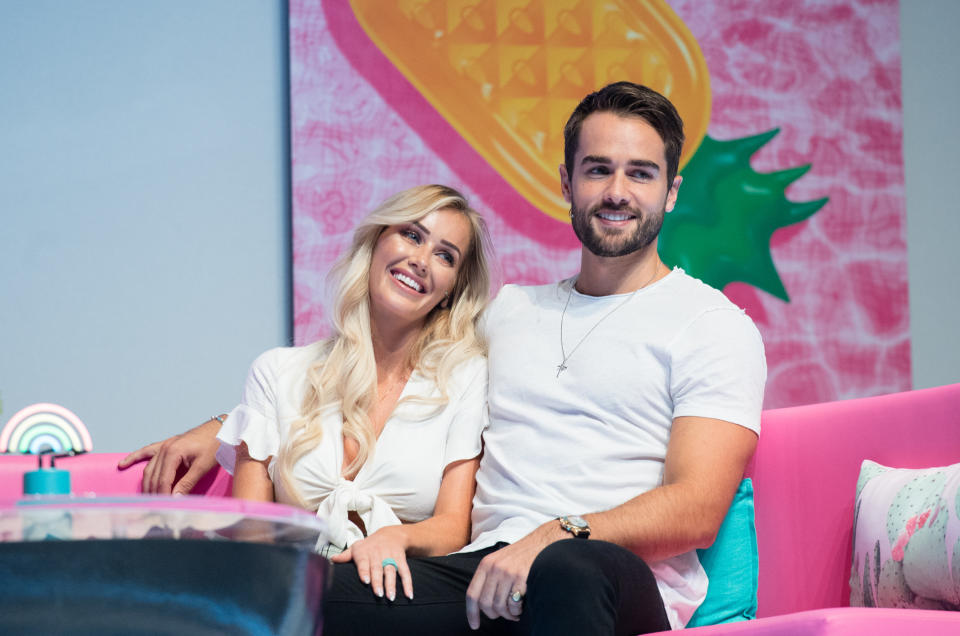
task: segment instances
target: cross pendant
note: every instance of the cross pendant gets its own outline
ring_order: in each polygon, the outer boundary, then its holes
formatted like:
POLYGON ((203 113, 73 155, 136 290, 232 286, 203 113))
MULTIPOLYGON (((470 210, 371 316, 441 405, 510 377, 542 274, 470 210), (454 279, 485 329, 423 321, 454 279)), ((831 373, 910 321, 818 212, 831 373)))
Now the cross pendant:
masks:
POLYGON ((568 368, 567 367, 562 361, 557 367, 557 376, 555 377, 559 377, 560 373, 568 368))

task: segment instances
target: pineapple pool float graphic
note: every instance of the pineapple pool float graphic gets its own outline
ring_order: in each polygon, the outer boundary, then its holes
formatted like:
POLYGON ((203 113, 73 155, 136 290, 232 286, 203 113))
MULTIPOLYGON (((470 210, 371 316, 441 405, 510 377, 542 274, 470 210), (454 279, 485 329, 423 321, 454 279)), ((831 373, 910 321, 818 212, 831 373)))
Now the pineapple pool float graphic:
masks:
POLYGON ((742 281, 784 300, 789 299, 771 258, 769 240, 776 229, 804 220, 821 208, 828 199, 797 203, 786 200, 784 189, 808 171, 809 165, 763 175, 752 170, 749 158, 776 135, 776 130, 738 140, 719 142, 707 136, 711 102, 708 68, 695 38, 664 1, 627 2, 622 0, 396 0, 350 0, 350 8, 366 35, 429 103, 530 206, 502 212, 513 214, 543 214, 568 224, 568 206, 559 192, 557 168, 563 159, 563 125, 584 95, 614 81, 627 80, 645 84, 665 95, 674 103, 685 123, 686 142, 679 166, 688 183, 672 214, 666 216, 659 244, 662 259, 720 289, 732 281, 742 281))

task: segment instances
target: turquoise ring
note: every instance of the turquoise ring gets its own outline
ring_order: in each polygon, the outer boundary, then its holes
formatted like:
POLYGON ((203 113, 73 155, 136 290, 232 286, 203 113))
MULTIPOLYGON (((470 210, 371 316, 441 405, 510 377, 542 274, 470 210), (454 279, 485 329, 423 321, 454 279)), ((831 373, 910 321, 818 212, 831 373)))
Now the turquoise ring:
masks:
POLYGON ((387 558, 382 560, 381 565, 384 569, 388 566, 392 566, 396 569, 398 570, 398 567, 396 561, 392 558, 387 558))

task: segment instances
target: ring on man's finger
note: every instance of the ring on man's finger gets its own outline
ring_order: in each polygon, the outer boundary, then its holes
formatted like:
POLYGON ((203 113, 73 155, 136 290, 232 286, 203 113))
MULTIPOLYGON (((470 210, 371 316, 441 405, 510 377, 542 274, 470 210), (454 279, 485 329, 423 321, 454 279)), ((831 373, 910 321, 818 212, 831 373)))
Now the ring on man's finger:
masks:
POLYGON ((398 566, 396 562, 393 558, 386 558, 382 560, 381 565, 384 569, 388 566, 392 566, 398 570, 398 566))
POLYGON ((514 590, 509 598, 512 602, 516 603, 520 603, 523 599, 523 594, 518 590, 514 590))

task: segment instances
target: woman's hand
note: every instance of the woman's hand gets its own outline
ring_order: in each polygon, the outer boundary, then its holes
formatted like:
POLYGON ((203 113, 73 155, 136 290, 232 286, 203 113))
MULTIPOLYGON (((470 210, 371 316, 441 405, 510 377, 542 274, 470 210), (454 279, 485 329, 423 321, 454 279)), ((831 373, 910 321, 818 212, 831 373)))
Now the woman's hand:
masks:
POLYGON ((380 597, 386 596, 392 602, 396 596, 396 578, 400 578, 404 594, 409 599, 413 599, 413 590, 412 579, 406 559, 407 540, 404 526, 386 526, 362 540, 353 543, 350 548, 330 559, 335 563, 354 561, 360 578, 366 584, 371 585, 373 593, 380 597), (391 559, 396 563, 396 567, 382 564, 387 559, 391 559))
POLYGON ((142 482, 142 492, 157 494, 188 494, 208 471, 217 465, 216 454, 219 444, 216 436, 222 424, 214 417, 206 422, 184 433, 160 442, 155 442, 129 454, 118 463, 118 468, 122 470, 137 462, 150 459, 144 470, 142 482), (177 481, 176 476, 182 465, 187 472, 177 481))
POLYGON ((479 461, 479 457, 451 463, 444 472, 433 516, 421 522, 384 527, 362 540, 353 543, 349 549, 330 559, 335 562, 355 562, 361 580, 372 587, 373 594, 395 600, 396 578, 400 578, 404 593, 408 598, 413 599, 412 577, 406 559, 408 553, 412 556, 438 556, 458 550, 469 540, 471 503, 475 487, 474 477, 479 461), (396 569, 391 565, 383 566, 384 559, 392 559, 396 564, 396 569))

